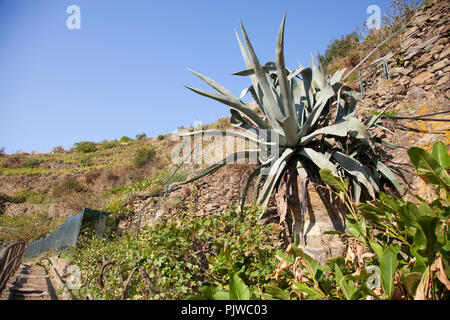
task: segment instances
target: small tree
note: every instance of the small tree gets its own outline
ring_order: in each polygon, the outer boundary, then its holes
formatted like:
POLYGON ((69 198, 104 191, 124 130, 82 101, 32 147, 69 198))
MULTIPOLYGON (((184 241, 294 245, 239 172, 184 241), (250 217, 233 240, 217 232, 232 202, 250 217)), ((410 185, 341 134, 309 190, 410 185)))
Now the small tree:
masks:
POLYGON ((36 168, 39 167, 40 163, 40 161, 36 159, 30 159, 26 161, 25 161, 23 165, 24 167, 32 169, 32 168, 36 168))
POLYGON ((89 153, 97 151, 97 147, 95 143, 94 142, 84 141, 83 142, 79 142, 74 145, 76 149, 77 152, 82 153, 89 153))
POLYGON ((148 147, 147 145, 136 150, 133 161, 134 165, 138 168, 142 167, 146 164, 153 158, 155 154, 155 150, 148 147))
POLYGON ((128 142, 133 141, 133 139, 129 137, 125 136, 124 136, 118 141, 122 143, 124 142, 128 142))
POLYGON ((146 138, 147 137, 146 133, 140 133, 142 134, 137 134, 136 136, 136 140, 141 140, 146 138))

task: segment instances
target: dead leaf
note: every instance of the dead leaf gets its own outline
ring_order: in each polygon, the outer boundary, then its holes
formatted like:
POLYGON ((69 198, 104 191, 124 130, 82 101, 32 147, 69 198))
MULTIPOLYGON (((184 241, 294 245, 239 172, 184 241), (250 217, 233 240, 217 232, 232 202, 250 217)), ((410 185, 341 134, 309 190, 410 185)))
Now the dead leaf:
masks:
POLYGON ((416 294, 415 295, 414 300, 427 300, 428 296, 429 278, 428 268, 423 274, 423 275, 416 290, 416 294))
POLYGON ((431 271, 435 272, 439 280, 445 285, 448 290, 450 290, 450 282, 445 273, 445 270, 443 264, 441 255, 438 255, 438 257, 435 261, 431 267, 431 271))

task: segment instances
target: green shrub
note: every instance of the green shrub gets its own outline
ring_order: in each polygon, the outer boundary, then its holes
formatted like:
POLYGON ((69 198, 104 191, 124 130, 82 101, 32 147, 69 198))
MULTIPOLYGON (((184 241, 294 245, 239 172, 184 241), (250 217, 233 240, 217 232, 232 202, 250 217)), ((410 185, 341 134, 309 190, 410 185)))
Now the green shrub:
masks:
POLYGON ((356 32, 349 33, 351 34, 341 35, 341 39, 335 39, 328 45, 326 50, 324 56, 319 56, 319 61, 321 65, 328 65, 332 61, 338 58, 345 57, 351 52, 358 48, 359 43, 360 39, 356 32))
POLYGON ((163 139, 164 141, 165 135, 161 134, 160 134, 158 136, 158 140, 162 141, 163 139))
POLYGON ((82 155, 80 158, 79 162, 81 166, 86 167, 92 166, 93 165, 93 161, 91 157, 88 155, 82 155))
POLYGON ((133 139, 126 136, 123 136, 119 141, 119 142, 124 143, 128 142, 133 141, 133 139))
POLYGON ((120 145, 120 143, 116 140, 104 140, 98 145, 99 149, 104 150, 111 149, 116 147, 120 145))
POLYGON ((60 182, 55 184, 53 187, 53 192, 54 196, 60 196, 84 191, 84 189, 78 181, 74 176, 68 175, 60 182))
POLYGON ((39 167, 40 163, 40 161, 36 159, 30 159, 26 161, 25 161, 23 165, 26 168, 30 168, 30 169, 39 167))
POLYGON ((74 144, 75 147, 77 152, 82 153, 91 153, 97 151, 97 147, 95 143, 94 142, 84 141, 83 142, 79 142, 74 144))
POLYGON ((140 134, 137 134, 136 136, 136 140, 141 140, 146 138, 148 136, 144 133, 140 134))
POLYGON ((133 161, 133 164, 138 168, 142 167, 146 164, 154 157, 155 153, 156 153, 154 149, 149 148, 148 146, 143 146, 145 147, 138 148, 135 153, 133 161))

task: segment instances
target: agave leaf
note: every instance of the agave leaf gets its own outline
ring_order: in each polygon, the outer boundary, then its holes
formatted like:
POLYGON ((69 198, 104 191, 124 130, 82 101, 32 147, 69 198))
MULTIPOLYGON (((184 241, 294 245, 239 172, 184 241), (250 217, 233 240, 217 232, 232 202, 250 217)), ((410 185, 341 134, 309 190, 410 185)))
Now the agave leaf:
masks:
POLYGON ((384 139, 380 139, 380 143, 384 146, 391 149, 395 150, 396 149, 405 149, 405 147, 393 144, 388 141, 384 139))
POLYGON ((254 73, 254 69, 251 62, 249 58, 246 50, 240 38, 236 29, 235 28, 235 33, 245 64, 247 68, 253 70, 253 73, 249 75, 253 86, 252 96, 259 107, 264 114, 267 115, 267 111, 265 109, 264 105, 262 104, 262 100, 260 96, 259 97, 257 93, 258 85, 258 81, 254 73))
POLYGON ((336 83, 340 83, 342 80, 343 75, 347 69, 348 68, 344 68, 344 69, 339 70, 335 72, 335 73, 330 80, 330 84, 333 85, 336 83))
MULTIPOLYGON (((242 211, 243 210, 245 203, 245 201, 250 184, 256 176, 260 174, 261 168, 262 167, 259 167, 251 173, 247 179, 245 184, 243 188, 241 199, 241 203, 240 207, 242 211)), ((257 188, 257 186, 254 187, 257 188)))
POLYGON ((260 128, 264 129, 268 129, 267 124, 262 120, 258 114, 242 103, 239 99, 231 97, 226 95, 222 95, 207 91, 186 86, 189 89, 201 95, 211 98, 215 100, 223 103, 241 112, 253 122, 260 128))
POLYGON ((251 86, 242 90, 240 95, 239 98, 239 99, 243 99, 247 94, 253 86, 251 86))
POLYGON ((249 125, 247 121, 241 116, 240 112, 234 109, 230 109, 230 113, 231 115, 230 120, 230 124, 234 127, 243 129, 259 136, 260 135, 258 132, 259 130, 249 125))
POLYGON ((372 198, 375 198, 375 194, 374 190, 378 192, 379 189, 368 169, 362 164, 358 161, 345 155, 341 153, 336 151, 334 152, 332 157, 349 173, 357 178, 358 182, 362 183, 367 189, 372 198))
POLYGON ((276 146, 276 142, 270 142, 263 140, 257 139, 259 138, 263 138, 264 137, 256 136, 253 134, 247 134, 247 133, 228 130, 219 130, 213 129, 211 130, 202 130, 190 132, 177 133, 178 136, 187 137, 185 136, 201 135, 199 134, 206 136, 228 136, 237 137, 244 140, 248 140, 255 143, 276 146))
POLYGON ((255 72, 255 76, 258 83, 257 87, 257 92, 260 99, 268 116, 276 120, 281 121, 285 118, 284 117, 276 101, 272 91, 266 77, 267 74, 262 67, 250 42, 242 22, 241 23, 241 28, 244 38, 255 72))
POLYGON ((312 69, 310 68, 302 68, 299 63, 301 69, 301 73, 303 81, 302 80, 303 84, 304 94, 308 103, 308 108, 310 112, 312 108, 313 104, 310 97, 310 90, 312 83, 312 69))
POLYGON ((388 179, 389 179, 401 195, 403 192, 403 190, 398 181, 396 177, 388 167, 382 162, 378 160, 377 163, 377 169, 388 179))
POLYGON ((364 137, 364 128, 359 120, 355 118, 351 118, 340 122, 336 124, 324 127, 317 130, 307 136, 301 138, 300 142, 300 146, 304 146, 311 142, 315 138, 320 135, 324 134, 344 137, 350 132, 354 131, 358 133, 357 137, 362 138, 364 137))
POLYGON ((313 85, 316 84, 316 88, 322 90, 326 86, 327 82, 324 76, 317 65, 314 58, 313 54, 311 53, 312 62, 313 80, 313 85))
POLYGON ((372 126, 377 123, 377 122, 381 117, 387 110, 390 106, 391 105, 387 105, 379 114, 375 115, 373 115, 369 120, 366 125, 367 129, 368 128, 374 127, 372 126))
POLYGON ((234 94, 218 83, 212 79, 193 70, 188 68, 189 71, 193 73, 201 79, 207 83, 213 88, 224 95, 227 95, 236 99, 238 98, 234 95, 234 94))
POLYGON ((331 98, 334 94, 333 90, 328 86, 322 93, 319 100, 316 103, 311 113, 301 129, 299 135, 298 133, 298 138, 302 138, 303 137, 307 134, 311 127, 313 127, 315 122, 319 117, 329 98, 331 98))
POLYGON ((259 196, 257 202, 260 205, 265 209, 269 200, 269 199, 274 187, 275 186, 289 159, 294 153, 294 149, 286 149, 283 153, 274 163, 271 168, 264 184, 262 188, 259 196))
POLYGON ((285 13, 280 27, 276 44, 275 55, 276 59, 276 63, 279 86, 281 94, 281 100, 284 111, 285 116, 288 117, 287 123, 289 127, 295 127, 295 111, 291 107, 289 99, 290 95, 290 88, 286 73, 286 69, 284 55, 284 29, 285 25, 286 13, 285 13))
POLYGON ((294 70, 290 73, 289 74, 287 77, 287 78, 289 81, 296 77, 300 74, 302 70, 300 69, 296 69, 294 70))
POLYGON ((359 203, 361 195, 361 186, 359 182, 355 180, 352 180, 353 189, 354 193, 354 196, 353 194, 356 203, 359 203))
POLYGON ((292 124, 292 120, 296 120, 292 117, 287 117, 282 121, 278 121, 279 124, 281 128, 282 128, 286 138, 286 144, 289 146, 294 146, 296 145, 298 140, 296 126, 292 124))
MULTIPOLYGON (((246 131, 256 136, 258 136, 262 139, 268 142, 271 141, 270 137, 268 134, 267 130, 264 129, 260 130, 259 128, 255 128, 249 125, 247 121, 243 118, 237 110, 231 109, 230 110, 231 115, 230 120, 230 122, 233 127, 241 129, 246 131)), ((284 136, 280 135, 278 135, 279 140, 278 143, 284 146, 286 142, 284 136)), ((260 146, 264 148, 264 145, 260 146)))
POLYGON ((336 176, 338 175, 336 167, 328 158, 321 153, 317 152, 311 148, 301 148, 297 153, 309 159, 314 163, 321 169, 327 169, 331 170, 332 174, 336 176))
MULTIPOLYGON (((233 73, 230 75, 243 76, 250 76, 255 74, 255 72, 253 68, 250 68, 248 69, 233 73)), ((273 71, 277 70, 276 66, 269 65, 271 66, 265 66, 261 67, 267 72, 269 71, 273 71)))
POLYGON ((348 115, 354 112, 357 102, 363 102, 355 91, 348 87, 344 86, 343 88, 347 90, 349 90, 342 93, 342 94, 347 96, 350 98, 350 102, 345 104, 344 112, 344 116, 348 115))
POLYGON ((341 120, 344 116, 344 110, 346 101, 343 99, 341 99, 341 91, 343 87, 342 87, 338 90, 337 94, 337 98, 336 105, 337 106, 336 115, 334 123, 336 123, 341 120))
POLYGON ((246 151, 241 151, 233 153, 229 155, 225 158, 215 164, 214 164, 202 171, 197 175, 194 177, 178 184, 182 185, 187 184, 202 178, 215 172, 225 165, 231 163, 233 163, 237 155, 238 159, 245 157, 258 156, 258 155, 261 150, 244 150, 246 151))

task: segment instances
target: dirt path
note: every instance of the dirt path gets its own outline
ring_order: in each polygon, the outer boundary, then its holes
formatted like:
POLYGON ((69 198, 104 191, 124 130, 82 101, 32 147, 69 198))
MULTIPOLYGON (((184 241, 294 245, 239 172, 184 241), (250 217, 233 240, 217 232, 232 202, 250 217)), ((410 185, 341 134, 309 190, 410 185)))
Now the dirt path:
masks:
POLYGON ((19 270, 9 281, 6 287, 3 291, 0 297, 0 300, 57 300, 56 294, 47 272, 42 266, 22 264, 19 269, 19 270))

